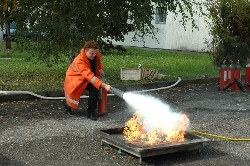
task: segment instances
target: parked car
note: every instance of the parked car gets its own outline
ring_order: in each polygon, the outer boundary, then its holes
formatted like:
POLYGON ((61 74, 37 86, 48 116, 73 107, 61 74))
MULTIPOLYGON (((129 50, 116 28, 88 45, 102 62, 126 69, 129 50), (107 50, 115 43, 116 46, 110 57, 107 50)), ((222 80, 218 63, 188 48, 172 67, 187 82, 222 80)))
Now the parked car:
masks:
MULTIPOLYGON (((10 37, 13 38, 14 38, 16 30, 16 25, 14 23, 10 23, 10 37)), ((6 26, 4 23, 3 28, 3 40, 6 40, 6 26)))

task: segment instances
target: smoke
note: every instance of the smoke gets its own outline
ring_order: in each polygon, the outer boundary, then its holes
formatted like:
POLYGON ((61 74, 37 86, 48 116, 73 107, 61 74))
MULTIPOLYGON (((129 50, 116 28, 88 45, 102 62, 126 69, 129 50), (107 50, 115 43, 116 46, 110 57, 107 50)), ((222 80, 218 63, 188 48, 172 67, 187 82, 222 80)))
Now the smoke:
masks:
POLYGON ((183 112, 178 112, 173 110, 170 106, 159 99, 149 95, 145 95, 132 93, 124 93, 123 97, 124 99, 131 108, 135 111, 139 111, 142 115, 143 119, 140 121, 142 121, 146 131, 148 131, 154 129, 160 129, 167 132, 172 132, 180 130, 180 126, 183 128, 188 129, 189 125, 189 119, 185 116, 183 112))

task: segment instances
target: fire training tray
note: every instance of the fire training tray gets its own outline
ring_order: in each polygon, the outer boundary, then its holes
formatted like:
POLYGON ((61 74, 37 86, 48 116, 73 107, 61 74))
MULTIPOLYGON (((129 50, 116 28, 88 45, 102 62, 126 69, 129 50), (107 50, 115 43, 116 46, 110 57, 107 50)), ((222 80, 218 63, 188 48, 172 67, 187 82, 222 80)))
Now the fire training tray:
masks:
POLYGON ((101 129, 95 130, 95 133, 101 137, 101 144, 106 143, 115 147, 119 149, 119 152, 124 151, 133 155, 139 157, 139 162, 141 165, 142 159, 142 157, 146 157, 159 155, 178 152, 183 151, 187 151, 197 149, 200 154, 200 150, 204 143, 209 141, 209 139, 193 134, 189 133, 186 133, 184 137, 184 142, 177 142, 165 144, 156 145, 144 146, 139 146, 132 144, 128 142, 124 139, 123 134, 124 127, 121 128, 105 129, 101 129))

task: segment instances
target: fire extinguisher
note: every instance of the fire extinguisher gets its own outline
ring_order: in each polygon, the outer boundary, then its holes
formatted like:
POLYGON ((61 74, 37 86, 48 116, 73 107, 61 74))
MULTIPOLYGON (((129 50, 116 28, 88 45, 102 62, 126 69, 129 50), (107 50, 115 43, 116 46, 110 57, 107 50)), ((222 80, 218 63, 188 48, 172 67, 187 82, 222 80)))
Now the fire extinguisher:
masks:
POLYGON ((235 90, 235 83, 234 85, 235 81, 235 66, 232 60, 231 59, 231 63, 228 69, 228 84, 232 85, 227 88, 230 90, 235 90))
POLYGON ((219 87, 221 91, 226 84, 227 84, 228 80, 228 73, 227 72, 228 68, 227 70, 226 60, 224 60, 221 66, 220 73, 220 80, 219 85, 220 83, 219 87))
POLYGON ((247 59, 248 63, 246 66, 245 71, 245 86, 247 90, 250 90, 250 59, 247 59))
POLYGON ((242 83, 240 82, 241 80, 241 67, 239 61, 240 60, 238 60, 235 66, 235 72, 234 77, 236 80, 235 90, 240 90, 241 88, 241 86, 238 86, 242 83))
POLYGON ((235 90, 241 90, 243 92, 247 91, 243 84, 241 80, 241 67, 239 61, 239 59, 237 63, 236 62, 235 73, 235 79, 236 85, 235 86, 235 90))
MULTIPOLYGON (((107 114, 108 110, 107 112, 107 92, 105 88, 100 88, 99 92, 98 107, 98 113, 101 115, 107 114)), ((103 75, 101 78, 104 83, 107 83, 107 81, 105 77, 103 75)))

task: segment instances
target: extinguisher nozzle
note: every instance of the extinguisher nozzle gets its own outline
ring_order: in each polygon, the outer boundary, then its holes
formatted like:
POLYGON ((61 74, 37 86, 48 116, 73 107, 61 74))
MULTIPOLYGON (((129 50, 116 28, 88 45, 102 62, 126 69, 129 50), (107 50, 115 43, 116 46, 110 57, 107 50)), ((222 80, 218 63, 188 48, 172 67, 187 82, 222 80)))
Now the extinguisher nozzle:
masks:
POLYGON ((244 85, 245 88, 250 87, 250 84, 246 83, 244 85))
POLYGON ((235 83, 235 79, 234 81, 232 81, 226 84, 221 90, 224 91, 226 90, 235 83))
POLYGON ((238 80, 234 80, 236 81, 236 84, 242 92, 246 92, 247 91, 243 84, 239 81, 238 80))
POLYGON ((112 86, 111 93, 112 93, 123 99, 123 96, 124 92, 116 88, 113 88, 112 86))
POLYGON ((225 91, 226 90, 236 82, 234 81, 232 81, 228 83, 220 90, 225 91))

